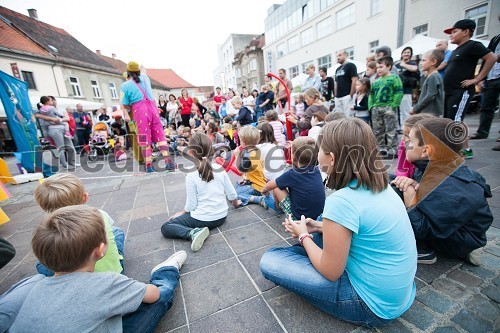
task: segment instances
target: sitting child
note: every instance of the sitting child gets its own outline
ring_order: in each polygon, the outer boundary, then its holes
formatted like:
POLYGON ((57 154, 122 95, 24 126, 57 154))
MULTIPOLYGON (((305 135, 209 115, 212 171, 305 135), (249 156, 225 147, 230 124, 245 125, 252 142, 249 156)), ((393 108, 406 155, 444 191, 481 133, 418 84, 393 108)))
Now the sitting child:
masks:
POLYGON ((317 142, 322 129, 325 123, 325 119, 327 115, 326 113, 319 111, 318 111, 314 113, 311 119, 311 126, 312 126, 308 133, 308 137, 312 138, 317 142))
MULTIPOLYGON (((377 143, 369 125, 356 117, 327 123, 323 129, 323 139, 319 148, 318 159, 321 169, 329 175, 326 186, 334 191, 325 201, 322 222, 303 217, 295 221, 288 219, 283 223, 286 231, 299 240, 300 245, 270 249, 261 257, 260 268, 265 278, 304 298, 308 302, 336 318, 371 328, 386 325, 404 313, 414 302, 416 291, 414 280, 417 267, 417 254, 414 237, 404 206, 392 189, 388 185, 388 177, 383 164, 377 154, 365 153, 376 151, 377 143)), ((311 190, 310 196, 317 194, 311 190)))
POLYGON ((406 154, 406 159, 414 164, 416 168, 412 178, 400 176, 391 182, 403 192, 404 201, 417 242, 419 263, 431 264, 436 262, 436 251, 449 257, 460 258, 472 264, 478 264, 477 260, 470 252, 486 245, 486 232, 492 223, 493 217, 486 199, 492 196, 490 189, 481 175, 465 166, 461 155, 462 143, 450 137, 450 126, 462 126, 460 133, 468 133, 461 123, 454 123, 452 119, 440 118, 420 120, 410 131, 406 154))
POLYGON ((223 136, 227 145, 232 151, 236 149, 238 145, 236 136, 234 135, 236 134, 231 124, 229 123, 224 123, 221 128, 221 132, 220 132, 223 136))
POLYGON ((115 273, 95 272, 95 265, 104 258, 108 249, 107 229, 102 212, 92 207, 80 205, 60 208, 49 214, 35 229, 31 243, 35 255, 46 267, 55 272, 55 276, 42 279, 32 286, 9 332, 82 332, 86 331, 105 332, 152 332, 172 304, 179 277, 179 271, 187 256, 185 251, 176 252, 165 261, 154 267, 151 273, 151 284, 145 284, 115 273))
POLYGON ((409 133, 416 123, 424 119, 433 117, 431 114, 421 113, 423 114, 413 115, 406 119, 402 127, 403 135, 402 139, 398 147, 398 158, 396 170, 396 176, 403 176, 411 178, 413 175, 414 169, 414 165, 406 159, 406 148, 405 144, 409 141, 409 133))
MULTIPOLYGON (((263 163, 264 170, 264 174, 267 181, 273 180, 282 175, 286 166, 284 152, 282 148, 278 146, 278 142, 276 140, 274 136, 274 130, 272 126, 268 123, 260 123, 257 128, 260 130, 260 143, 256 146, 260 149, 261 154, 260 158, 263 163)), ((266 114, 268 115, 271 110, 266 114)))
POLYGON ((266 119, 269 124, 273 127, 274 132, 274 136, 276 139, 279 145, 284 146, 286 143, 286 138, 284 134, 284 127, 281 121, 278 120, 278 113, 274 110, 269 110, 266 114, 266 119))
POLYGON ((257 128, 250 126, 244 126, 239 132, 239 137, 241 145, 234 152, 238 169, 243 173, 243 177, 236 182, 236 190, 238 197, 242 202, 242 207, 250 203, 255 203, 260 205, 267 209, 269 206, 274 207, 273 198, 270 196, 263 196, 261 192, 266 183, 263 168, 263 164, 260 158, 260 150, 256 147, 260 140, 260 134, 257 128))
POLYGON ((248 107, 244 106, 242 101, 240 97, 239 96, 235 96, 230 101, 232 105, 238 112, 237 116, 235 117, 235 121, 239 122, 240 125, 243 126, 251 124, 253 121, 253 116, 251 111, 248 107))
POLYGON ((267 183, 262 190, 263 193, 273 191, 275 206, 278 206, 287 216, 291 214, 293 219, 299 219, 304 216, 315 219, 322 213, 326 196, 320 170, 316 165, 317 161, 318 148, 314 139, 307 137, 300 137, 293 140, 291 150, 293 167, 282 175, 267 183))
POLYGON ((215 163, 211 163, 214 155, 214 150, 211 141, 207 135, 202 133, 194 133, 188 146, 184 151, 195 163, 197 170, 186 175, 186 190, 187 196, 184 210, 173 215, 168 222, 165 222, 161 228, 161 232, 165 238, 180 238, 191 240, 191 250, 194 252, 200 250, 209 234, 209 230, 218 227, 224 223, 226 219, 228 210, 226 198, 231 201, 236 208, 242 203, 237 198, 236 192, 227 174, 221 166, 215 163))
MULTIPOLYGON (((37 186, 34 193, 35 199, 38 204, 45 212, 49 213, 62 207, 85 204, 88 199, 88 195, 85 191, 82 181, 73 174, 66 173, 64 174, 57 174, 48 178, 43 182, 37 186)), ((105 256, 96 263, 95 268, 95 272, 110 272, 123 273, 123 268, 122 264, 124 244, 124 232, 118 227, 113 226, 114 221, 106 212, 99 210, 105 223, 107 239, 107 251, 105 256)), ((37 267, 38 272, 47 276, 51 276, 55 273, 42 264, 38 262, 37 267)))
POLYGON ((297 94, 299 95, 295 95, 294 99, 295 101, 294 110, 295 108, 295 113, 298 119, 300 119, 304 113, 306 108, 308 107, 302 94, 297 94))

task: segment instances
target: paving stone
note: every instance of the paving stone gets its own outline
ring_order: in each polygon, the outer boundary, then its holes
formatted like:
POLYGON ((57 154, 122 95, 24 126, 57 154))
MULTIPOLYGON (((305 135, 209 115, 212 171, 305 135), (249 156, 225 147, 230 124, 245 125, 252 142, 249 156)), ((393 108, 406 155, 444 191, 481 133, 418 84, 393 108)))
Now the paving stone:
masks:
POLYGON ((25 246, 31 247, 31 241, 33 237, 33 232, 31 231, 18 231, 10 237, 7 240, 17 249, 18 247, 25 246))
POLYGON ((126 258, 130 259, 145 255, 159 250, 166 249, 172 247, 173 241, 165 239, 159 231, 154 231, 152 232, 146 233, 134 236, 127 237, 125 242, 125 246, 124 250, 126 258))
POLYGON ((4 279, 0 281, 0 295, 6 291, 14 284, 26 277, 31 276, 37 273, 35 265, 32 263, 23 263, 18 266, 9 273, 4 279))
POLYGON ((349 332, 356 328, 355 325, 339 320, 315 307, 298 296, 280 287, 276 287, 263 293, 263 295, 286 329, 290 333, 314 332, 316 333, 345 332, 349 332))
POLYGON ((481 266, 492 270, 495 271, 499 270, 500 266, 500 258, 496 256, 483 252, 481 255, 481 266))
POLYGON ((429 312, 421 305, 417 302, 414 302, 412 306, 402 315, 402 318, 422 330, 425 330, 430 327, 434 323, 434 319, 433 315, 429 312))
POLYGON ((276 332, 284 332, 274 317, 262 298, 259 296, 243 302, 197 321, 193 322, 190 326, 191 333, 220 332, 234 333, 243 332, 275 333, 276 332))
POLYGON ((132 214, 132 209, 127 209, 129 210, 125 210, 113 213, 109 213, 109 212, 105 210, 110 216, 113 220, 114 220, 115 224, 120 224, 127 223, 127 226, 131 218, 132 214))
MULTIPOLYGON (((187 325, 186 325, 179 327, 173 330, 165 331, 160 328, 162 327, 157 327, 154 332, 155 333, 190 333, 190 332, 187 325)), ((167 314, 168 316, 168 311, 167 314)))
POLYGON ((164 249, 147 254, 148 255, 137 256, 134 258, 128 258, 126 251, 125 253, 124 270, 124 274, 129 277, 134 279, 145 283, 149 283, 152 268, 164 261, 171 255, 174 253, 173 244, 172 242, 168 242, 170 246, 164 249))
POLYGON ((490 332, 492 329, 492 325, 491 323, 476 316, 472 314, 466 310, 462 309, 455 316, 450 319, 468 332, 473 333, 477 333, 490 332))
POLYGON ((280 215, 272 218, 267 218, 269 219, 264 220, 264 223, 268 225, 268 226, 279 234, 283 239, 287 239, 291 238, 291 234, 285 231, 285 229, 282 223, 284 220, 284 215, 280 215))
POLYGON ((417 300, 429 307, 433 310, 442 314, 446 313, 449 310, 456 304, 444 296, 431 289, 430 289, 422 293, 417 295, 417 300))
POLYGON ((495 285, 500 286, 500 275, 498 276, 494 279, 492 281, 495 285))
POLYGON ((276 243, 282 240, 279 236, 270 229, 266 224, 260 222, 251 225, 223 232, 228 242, 237 255, 247 252, 263 247, 267 245, 276 243))
POLYGON ((260 217, 263 219, 274 218, 272 217, 281 216, 277 212, 272 209, 266 209, 268 210, 262 209, 264 208, 259 205, 248 205, 247 207, 260 217))
POLYGON ((165 202, 163 202, 136 208, 135 207, 132 216, 133 220, 149 216, 152 216, 164 213, 167 213, 167 206, 165 202))
POLYGON ((458 299, 463 298, 467 295, 467 289, 453 282, 446 279, 437 279, 439 280, 435 280, 432 284, 433 287, 454 299, 458 299))
POLYGON ((130 223, 129 232, 128 236, 133 236, 148 232, 155 231, 161 233, 161 226, 168 220, 168 216, 165 212, 161 214, 159 214, 133 220, 130 223))
POLYGON ((198 252, 194 253, 191 250, 191 241, 176 239, 174 241, 176 251, 185 250, 188 254, 188 259, 182 267, 182 274, 214 264, 228 259, 235 256, 220 233, 211 235, 207 238, 202 248, 198 252))
POLYGON ((87 203, 89 205, 97 208, 102 209, 107 200, 110 196, 110 193, 104 193, 100 194, 90 195, 89 196, 87 203))
POLYGON ((455 328, 451 326, 448 326, 444 327, 439 327, 434 330, 433 333, 459 333, 459 331, 455 328))
POLYGON ((229 211, 225 223, 218 228, 222 231, 225 231, 244 226, 260 221, 259 217, 257 216, 251 211, 247 207, 244 207, 229 211))
POLYGON ((89 191, 89 195, 93 196, 94 195, 112 192, 115 190, 115 186, 113 185, 111 186, 107 186, 97 187, 89 191))
POLYGON ((257 291, 239 264, 236 259, 231 259, 215 266, 211 266, 181 276, 188 316, 189 320, 193 322, 201 318, 238 303, 251 297, 257 295, 257 291), (200 300, 204 303, 200 306, 200 300))
POLYGON ((137 197, 134 204, 134 208, 136 208, 158 203, 166 203, 166 199, 165 194, 162 193, 161 195, 151 195, 139 197, 137 197))
POLYGON ((417 291, 421 289, 426 286, 428 285, 423 281, 421 280, 417 277, 416 276, 414 280, 417 288, 417 291))
POLYGON ((500 247, 498 246, 489 246, 482 249, 486 252, 489 253, 498 257, 500 257, 500 247))
POLYGON ((412 331, 406 327, 400 320, 396 320, 389 324, 390 325, 384 327, 378 328, 379 331, 385 333, 409 333, 412 331))
POLYGON ((289 245, 284 242, 278 242, 278 243, 270 245, 264 248, 248 253, 239 256, 239 259, 257 285, 261 291, 265 291, 270 289, 276 286, 274 283, 266 279, 262 274, 260 268, 260 260, 262 256, 269 248, 274 247, 285 247, 289 245))
POLYGON ((499 319, 500 311, 498 305, 494 303, 487 298, 481 295, 473 295, 465 304, 468 310, 478 315, 484 319, 491 321, 495 321, 498 317, 499 319))
POLYGON ((416 276, 427 283, 430 283, 437 278, 461 262, 461 261, 457 259, 453 259, 438 257, 438 260, 436 264, 429 265, 421 264, 417 265, 417 271, 416 276))
POLYGON ((132 209, 134 204, 133 201, 133 197, 131 200, 111 203, 108 201, 102 208, 104 211, 111 215, 112 214, 123 211, 130 210, 132 209))
POLYGON ((461 270, 455 270, 447 274, 448 277, 467 286, 472 287, 477 287, 482 284, 482 280, 476 277, 461 270))
POLYGON ((492 285, 488 286, 482 290, 482 293, 489 297, 491 299, 498 303, 500 303, 500 287, 495 285, 492 285))
POLYGON ((155 332, 167 332, 178 327, 188 324, 187 323, 181 291, 180 285, 178 285, 174 295, 174 299, 173 303, 171 307, 163 317, 158 324, 156 328, 155 332))
POLYGON ((490 270, 480 266, 476 266, 465 263, 464 263, 461 268, 462 270, 473 273, 475 275, 483 279, 493 278, 496 274, 490 270))
POLYGON ((500 228, 492 227, 491 227, 487 230, 486 234, 488 241, 493 240, 496 238, 500 238, 500 228))

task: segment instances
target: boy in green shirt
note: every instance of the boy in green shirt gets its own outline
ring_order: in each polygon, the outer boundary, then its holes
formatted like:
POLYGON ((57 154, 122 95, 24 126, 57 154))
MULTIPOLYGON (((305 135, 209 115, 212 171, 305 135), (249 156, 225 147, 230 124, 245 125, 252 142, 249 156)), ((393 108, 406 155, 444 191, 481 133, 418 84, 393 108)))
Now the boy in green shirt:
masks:
MULTIPOLYGON (((35 189, 35 199, 39 205, 45 212, 50 213, 62 207, 85 204, 88 199, 88 195, 85 191, 83 184, 79 178, 72 174, 57 174, 48 178, 35 189)), ((96 262, 95 269, 96 272, 108 272, 123 273, 123 268, 122 264, 123 260, 124 233, 120 228, 113 226, 114 222, 106 212, 99 210, 104 221, 107 238, 108 249, 105 256, 96 262)), ((54 273, 39 262, 37 264, 37 271, 41 274, 51 277, 54 273)))
POLYGON ((393 58, 389 56, 385 56, 377 59, 377 72, 379 76, 371 87, 368 106, 371 113, 373 130, 378 142, 381 154, 387 156, 391 155, 396 157, 398 144, 397 135, 397 114, 395 110, 400 105, 403 95, 403 91, 401 79, 396 75, 390 73, 393 63, 393 58), (389 152, 382 147, 388 147, 391 151, 389 152))

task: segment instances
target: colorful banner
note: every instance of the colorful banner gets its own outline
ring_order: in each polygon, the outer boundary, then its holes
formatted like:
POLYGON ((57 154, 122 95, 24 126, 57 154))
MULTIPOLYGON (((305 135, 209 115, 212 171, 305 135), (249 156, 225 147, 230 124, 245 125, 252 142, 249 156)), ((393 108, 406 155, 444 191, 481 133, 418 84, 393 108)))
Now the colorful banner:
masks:
MULTIPOLYGON (((36 124, 36 120, 30 102, 28 94, 28 84, 0 70, 0 98, 7 116, 7 121, 13 138, 17 147, 17 151, 22 154, 22 159, 21 164, 30 173, 35 172, 35 146, 39 146, 39 141, 37 137, 36 124)), ((41 161, 37 161, 37 165, 41 166, 41 161)))

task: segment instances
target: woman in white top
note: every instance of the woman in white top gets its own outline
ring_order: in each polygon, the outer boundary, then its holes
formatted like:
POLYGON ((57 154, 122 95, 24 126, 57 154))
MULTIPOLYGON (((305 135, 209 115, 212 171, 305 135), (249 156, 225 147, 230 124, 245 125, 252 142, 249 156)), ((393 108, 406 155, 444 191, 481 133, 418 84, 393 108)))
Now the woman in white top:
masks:
POLYGON ((177 113, 178 115, 179 104, 177 100, 176 99, 175 95, 171 94, 169 96, 169 101, 167 102, 166 111, 168 115, 168 123, 177 126, 176 119, 177 113))
POLYGON ((274 180, 283 174, 286 165, 284 153, 283 149, 278 146, 278 143, 274 135, 274 129, 268 122, 259 124, 258 128, 260 131, 260 143, 256 146, 260 149, 261 154, 260 158, 263 163, 264 169, 264 175, 267 182, 274 180))
POLYGON ((255 106, 255 100, 254 96, 250 95, 248 90, 249 89, 245 88, 243 90, 243 96, 242 98, 243 106, 246 106, 251 112, 253 116, 255 112, 255 110, 254 112, 255 106))
POLYGON ((227 115, 234 119, 237 114, 238 114, 238 110, 234 108, 235 107, 231 105, 233 104, 229 102, 232 98, 236 96, 236 94, 234 90, 230 88, 228 92, 228 96, 227 100, 228 102, 226 105, 226 109, 227 115))
POLYGON ((196 171, 188 173, 186 177, 186 190, 187 196, 184 210, 173 215, 161 228, 162 235, 167 238, 180 238, 191 240, 191 248, 194 253, 202 247, 204 242, 209 235, 209 230, 222 225, 226 220, 228 209, 226 198, 232 202, 233 206, 237 207, 242 203, 237 198, 237 194, 227 174, 221 166, 212 162, 214 151, 212 143, 206 134, 197 132, 191 137, 185 151, 197 167, 196 171))

